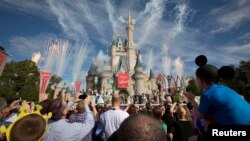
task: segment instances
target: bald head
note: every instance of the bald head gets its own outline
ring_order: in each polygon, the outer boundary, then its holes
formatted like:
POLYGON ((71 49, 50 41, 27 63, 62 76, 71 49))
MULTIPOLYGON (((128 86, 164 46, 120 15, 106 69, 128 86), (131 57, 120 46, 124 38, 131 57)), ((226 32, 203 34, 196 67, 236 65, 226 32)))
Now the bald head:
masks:
POLYGON ((112 97, 112 103, 113 107, 115 105, 117 105, 115 106, 120 105, 120 98, 119 94, 114 94, 112 97))
POLYGON ((142 114, 136 114, 130 116, 125 120, 124 120, 119 129, 117 135, 118 140, 121 141, 166 141, 166 137, 162 128, 160 121, 148 115, 142 114))

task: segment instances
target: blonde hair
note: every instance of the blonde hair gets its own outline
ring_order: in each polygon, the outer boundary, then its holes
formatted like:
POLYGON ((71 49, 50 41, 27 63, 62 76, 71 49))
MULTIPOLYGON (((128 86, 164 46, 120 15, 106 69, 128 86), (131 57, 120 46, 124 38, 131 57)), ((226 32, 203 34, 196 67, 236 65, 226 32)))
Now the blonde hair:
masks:
POLYGON ((185 106, 181 105, 179 105, 176 110, 178 120, 179 119, 180 119, 184 118, 189 121, 191 121, 192 120, 190 111, 188 109, 186 105, 185 106))

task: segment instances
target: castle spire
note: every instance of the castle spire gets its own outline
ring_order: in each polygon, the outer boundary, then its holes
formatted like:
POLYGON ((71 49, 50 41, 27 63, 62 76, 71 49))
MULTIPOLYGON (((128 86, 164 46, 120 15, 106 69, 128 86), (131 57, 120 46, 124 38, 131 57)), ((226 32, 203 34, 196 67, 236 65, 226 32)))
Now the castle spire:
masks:
POLYGON ((127 37, 128 43, 127 41, 128 45, 127 44, 128 48, 134 48, 134 32, 133 34, 134 30, 134 25, 132 19, 131 11, 129 9, 128 14, 128 23, 126 29, 127 33, 127 37))
POLYGON ((150 69, 150 73, 149 80, 153 79, 155 77, 152 69, 150 69))
POLYGON ((134 25, 132 19, 131 11, 129 9, 128 14, 128 23, 126 28, 127 38, 126 47, 128 59, 129 68, 129 72, 131 72, 131 74, 134 70, 135 64, 136 66, 136 61, 135 61, 137 56, 136 55, 136 51, 134 41, 134 25))
POLYGON ((136 63, 135 67, 136 65, 136 67, 140 67, 144 68, 143 61, 142 63, 142 58, 140 50, 138 50, 137 58, 136 63))
POLYGON ((128 26, 132 23, 132 19, 131 12, 129 9, 128 14, 128 26))

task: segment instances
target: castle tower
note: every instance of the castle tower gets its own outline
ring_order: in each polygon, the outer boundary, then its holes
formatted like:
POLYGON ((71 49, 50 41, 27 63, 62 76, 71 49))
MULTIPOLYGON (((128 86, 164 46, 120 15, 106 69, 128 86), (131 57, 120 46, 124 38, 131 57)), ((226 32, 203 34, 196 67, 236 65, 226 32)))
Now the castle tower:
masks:
POLYGON ((111 67, 113 71, 113 72, 117 72, 119 65, 119 61, 121 57, 127 56, 127 52, 125 50, 125 45, 126 47, 125 40, 125 39, 120 36, 117 36, 116 39, 113 35, 113 40, 112 40, 110 56, 111 60, 110 65, 111 63, 111 67))
POLYGON ((135 59, 136 61, 136 51, 134 41, 134 25, 132 19, 132 17, 130 12, 129 10, 128 17, 128 23, 126 28, 127 36, 127 41, 126 46, 128 59, 129 69, 130 74, 134 73, 134 68, 136 63, 135 59))
POLYGON ((150 88, 150 92, 154 91, 152 90, 157 90, 157 88, 155 76, 152 69, 150 69, 150 74, 149 78, 150 84, 149 82, 150 88))
POLYGON ((105 70, 100 73, 101 81, 101 92, 102 90, 104 94, 106 92, 112 90, 113 79, 113 75, 111 70, 110 69, 106 69, 108 70, 105 70))
POLYGON ((86 90, 86 91, 91 90, 95 89, 94 88, 94 76, 97 75, 97 67, 92 63, 90 68, 88 72, 88 76, 86 78, 87 83, 86 90))
POLYGON ((145 84, 144 79, 144 67, 140 56, 140 52, 138 52, 136 63, 135 68, 135 72, 133 78, 134 76, 136 88, 135 92, 136 94, 140 94, 144 93, 145 87, 143 86, 145 86, 144 82, 145 84))

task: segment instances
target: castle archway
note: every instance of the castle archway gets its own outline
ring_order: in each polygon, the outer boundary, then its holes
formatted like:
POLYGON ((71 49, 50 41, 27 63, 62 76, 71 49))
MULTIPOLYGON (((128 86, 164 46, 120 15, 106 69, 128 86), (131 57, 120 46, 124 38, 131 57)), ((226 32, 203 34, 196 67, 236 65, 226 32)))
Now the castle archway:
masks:
POLYGON ((126 104, 127 102, 127 101, 129 94, 127 90, 123 90, 123 89, 119 91, 119 94, 122 101, 122 104, 126 104))

